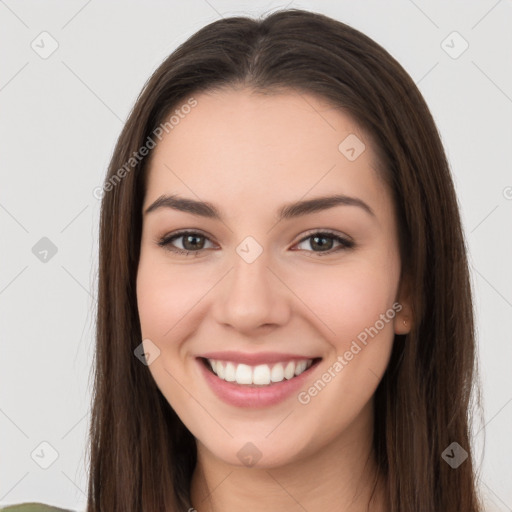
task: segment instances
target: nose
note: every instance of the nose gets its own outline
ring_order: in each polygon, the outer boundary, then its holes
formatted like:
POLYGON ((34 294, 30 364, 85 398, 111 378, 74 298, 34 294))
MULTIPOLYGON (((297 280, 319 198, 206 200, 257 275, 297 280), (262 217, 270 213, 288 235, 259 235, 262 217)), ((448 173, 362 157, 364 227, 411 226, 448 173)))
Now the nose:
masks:
POLYGON ((213 307, 216 321, 224 326, 228 326, 247 335, 255 335, 261 331, 285 325, 290 317, 290 298, 292 294, 276 271, 270 268, 270 263, 264 252, 253 262, 249 263, 236 254, 233 260, 233 266, 219 285, 219 291, 213 307))

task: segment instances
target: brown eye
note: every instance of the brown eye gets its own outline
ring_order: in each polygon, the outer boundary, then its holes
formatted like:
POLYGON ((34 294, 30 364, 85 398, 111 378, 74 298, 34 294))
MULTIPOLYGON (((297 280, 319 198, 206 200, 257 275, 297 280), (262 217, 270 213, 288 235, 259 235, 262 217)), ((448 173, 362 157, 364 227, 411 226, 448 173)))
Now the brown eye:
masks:
POLYGON ((161 239, 158 243, 158 245, 176 253, 188 255, 190 252, 198 253, 205 249, 205 241, 209 240, 207 237, 198 232, 186 231, 169 235, 161 239), (181 239, 182 248, 174 246, 172 243, 181 239))
POLYGON ((204 245, 204 239, 201 235, 189 234, 187 235, 181 235, 183 242, 184 249, 189 250, 202 249, 204 245))
POLYGON ((351 248, 355 245, 353 241, 350 240, 333 233, 327 232, 315 232, 304 238, 299 243, 299 245, 309 240, 309 247, 314 250, 311 252, 317 253, 320 257, 324 254, 331 254, 338 251, 351 248), (335 242, 339 244, 336 248, 332 249, 335 242))

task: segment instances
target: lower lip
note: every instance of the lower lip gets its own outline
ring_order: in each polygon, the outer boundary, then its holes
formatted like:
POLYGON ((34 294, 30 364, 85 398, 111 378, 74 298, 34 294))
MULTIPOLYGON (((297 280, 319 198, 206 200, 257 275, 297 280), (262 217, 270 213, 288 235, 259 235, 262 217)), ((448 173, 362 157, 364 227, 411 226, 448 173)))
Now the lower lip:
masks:
POLYGON ((292 395, 297 393, 304 385, 312 370, 317 366, 317 362, 301 374, 289 380, 284 380, 278 383, 271 384, 267 386, 254 387, 225 381, 216 376, 214 373, 207 369, 202 359, 197 359, 198 363, 206 381, 214 392, 220 399, 229 404, 237 407, 250 408, 261 408, 275 405, 287 399, 292 395))

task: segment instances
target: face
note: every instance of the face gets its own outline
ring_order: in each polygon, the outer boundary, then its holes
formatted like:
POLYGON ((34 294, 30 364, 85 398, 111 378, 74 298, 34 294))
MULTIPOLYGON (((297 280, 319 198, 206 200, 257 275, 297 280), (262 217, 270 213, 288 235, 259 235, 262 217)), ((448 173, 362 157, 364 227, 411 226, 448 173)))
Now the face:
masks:
POLYGON ((387 365, 395 333, 404 333, 403 318, 409 307, 400 294, 400 262, 395 214, 390 193, 375 170, 376 163, 370 142, 350 118, 313 95, 286 93, 259 96, 247 90, 225 90, 195 95, 197 103, 161 140, 153 151, 143 208, 143 229, 136 287, 144 348, 151 355, 149 369, 159 389, 195 437, 201 451, 229 464, 274 467, 296 461, 339 443, 352 442, 371 432, 372 397, 387 365), (156 202, 162 196, 174 196, 174 200, 156 202), (314 200, 334 196, 339 198, 323 202, 314 200))

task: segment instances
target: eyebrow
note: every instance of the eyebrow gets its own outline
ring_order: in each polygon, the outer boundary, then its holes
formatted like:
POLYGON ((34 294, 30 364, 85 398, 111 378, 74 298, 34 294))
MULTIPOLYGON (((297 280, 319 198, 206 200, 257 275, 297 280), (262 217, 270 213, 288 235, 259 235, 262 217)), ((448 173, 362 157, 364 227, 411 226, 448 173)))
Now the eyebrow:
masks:
MULTIPOLYGON (((286 220, 318 212, 338 206, 342 205, 359 207, 375 218, 373 210, 362 200, 358 198, 337 194, 339 195, 325 196, 286 204, 278 210, 278 220, 286 220)), ((145 210, 144 215, 162 208, 168 208, 193 214, 199 216, 222 221, 222 216, 217 208, 212 203, 181 197, 177 195, 161 195, 145 210)))

